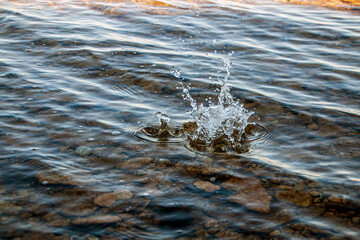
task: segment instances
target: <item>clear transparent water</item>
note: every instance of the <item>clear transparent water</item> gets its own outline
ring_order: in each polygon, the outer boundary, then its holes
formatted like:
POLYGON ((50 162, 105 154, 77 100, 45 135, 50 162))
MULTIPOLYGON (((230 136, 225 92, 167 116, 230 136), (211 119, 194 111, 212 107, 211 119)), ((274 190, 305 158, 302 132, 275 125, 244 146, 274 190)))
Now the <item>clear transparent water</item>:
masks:
POLYGON ((360 188, 359 165, 360 98, 359 71, 360 28, 358 10, 345 11, 312 5, 289 5, 273 2, 253 2, 169 1, 165 2, 137 1, 2 1, 0 6, 0 236, 5 239, 30 238, 50 239, 72 237, 76 239, 98 238, 133 239, 195 238, 248 239, 330 238, 359 239, 360 188), (133 137, 133 132, 143 125, 160 124, 156 112, 164 113, 171 118, 170 125, 177 126, 192 119, 185 113, 193 108, 184 100, 180 82, 190 87, 191 95, 199 104, 218 97, 214 90, 220 87, 218 80, 225 79, 227 74, 222 60, 226 55, 233 65, 227 82, 231 95, 248 110, 255 113, 248 120, 259 125, 245 154, 203 154, 188 147, 186 141, 158 142, 133 137))

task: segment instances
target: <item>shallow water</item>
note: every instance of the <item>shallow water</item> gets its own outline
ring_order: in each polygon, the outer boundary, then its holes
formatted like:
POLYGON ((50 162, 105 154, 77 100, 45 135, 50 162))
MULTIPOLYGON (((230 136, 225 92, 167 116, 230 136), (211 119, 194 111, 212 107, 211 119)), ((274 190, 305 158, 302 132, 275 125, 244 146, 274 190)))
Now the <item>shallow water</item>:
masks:
POLYGON ((192 238, 207 239, 287 239, 291 238, 338 239, 360 239, 360 137, 360 84, 360 25, 355 1, 351 12, 312 5, 289 5, 273 2, 257 2, 166 1, 8 1, 0 0, 0 237, 6 239, 22 238, 27 239, 136 239, 192 238), (165 113, 171 118, 170 125, 176 126, 189 121, 190 104, 182 98, 181 83, 191 87, 190 93, 197 102, 206 102, 207 97, 216 97, 217 80, 225 77, 224 56, 232 62, 228 83, 233 96, 243 103, 245 108, 256 113, 249 119, 260 126, 246 154, 210 154, 192 150, 186 142, 159 143, 135 138, 133 134, 141 125, 158 124, 157 112, 165 113))

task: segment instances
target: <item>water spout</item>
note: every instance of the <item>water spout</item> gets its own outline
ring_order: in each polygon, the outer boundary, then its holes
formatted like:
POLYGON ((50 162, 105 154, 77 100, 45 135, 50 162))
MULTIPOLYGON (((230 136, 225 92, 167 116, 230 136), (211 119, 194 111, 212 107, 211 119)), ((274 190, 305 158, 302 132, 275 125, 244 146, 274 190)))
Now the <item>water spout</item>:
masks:
POLYGON ((207 105, 197 103, 192 97, 188 88, 183 86, 184 99, 190 102, 192 109, 189 113, 193 122, 189 123, 185 123, 183 127, 190 141, 190 146, 202 151, 213 152, 222 152, 231 151, 242 152, 244 147, 243 145, 245 136, 247 132, 249 133, 253 125, 248 119, 253 113, 245 109, 239 100, 235 100, 231 94, 227 82, 230 75, 231 62, 225 58, 224 63, 227 72, 225 78, 219 81, 221 88, 216 100, 209 99, 207 105))

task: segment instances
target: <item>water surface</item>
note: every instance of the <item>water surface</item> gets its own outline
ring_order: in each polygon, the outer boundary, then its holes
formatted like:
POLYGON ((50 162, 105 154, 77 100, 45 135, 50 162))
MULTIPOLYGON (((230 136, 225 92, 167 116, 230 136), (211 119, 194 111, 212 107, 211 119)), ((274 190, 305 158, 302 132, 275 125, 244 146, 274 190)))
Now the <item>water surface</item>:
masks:
POLYGON ((331 239, 360 239, 360 137, 360 84, 360 20, 356 1, 346 11, 315 5, 290 5, 274 2, 196 1, 10 1, 0 0, 0 234, 1 238, 80 239, 162 239, 166 238, 233 239, 293 239, 298 238, 331 239), (195 151, 188 147, 187 142, 159 143, 134 138, 133 132, 143 125, 158 124, 157 112, 165 113, 171 118, 170 125, 175 126, 189 121, 190 104, 183 99, 181 85, 189 86, 192 97, 199 103, 217 95, 214 91, 225 76, 224 58, 230 59, 232 66, 228 84, 234 97, 244 104, 245 109, 255 112, 250 119, 261 127, 256 140, 251 142, 248 152, 243 154, 212 154, 195 151))

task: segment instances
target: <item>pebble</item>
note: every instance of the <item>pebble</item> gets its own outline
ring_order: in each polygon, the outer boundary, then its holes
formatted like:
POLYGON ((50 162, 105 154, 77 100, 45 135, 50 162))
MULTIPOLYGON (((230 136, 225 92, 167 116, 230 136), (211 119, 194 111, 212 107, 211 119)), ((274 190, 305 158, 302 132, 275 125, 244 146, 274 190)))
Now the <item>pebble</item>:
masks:
POLYGON ((353 217, 352 220, 352 222, 356 224, 360 224, 360 217, 353 217))
POLYGON ((39 172, 34 176, 38 179, 38 181, 44 185, 53 184, 59 184, 78 185, 84 185, 84 183, 76 181, 77 180, 72 179, 72 177, 64 175, 55 171, 44 170, 39 172))
POLYGON ((76 225, 84 225, 97 224, 101 224, 112 223, 121 221, 121 219, 119 216, 111 215, 99 215, 101 216, 96 216, 81 218, 76 219, 72 220, 72 223, 76 225))
POLYGON ((309 193, 311 196, 316 197, 320 196, 320 193, 317 191, 310 191, 309 193))
POLYGON ((313 181, 314 182, 311 182, 307 183, 308 186, 312 188, 319 188, 323 186, 323 184, 322 183, 313 181))
POLYGON ((99 240, 99 238, 93 236, 91 236, 87 238, 89 239, 87 240, 99 240))
POLYGON ((82 146, 78 147, 75 151, 77 154, 84 157, 88 156, 92 153, 92 149, 90 147, 86 146, 82 146))
POLYGON ((141 157, 136 158, 130 159, 126 161, 122 161, 115 166, 118 168, 120 168, 130 170, 135 170, 147 165, 153 162, 153 158, 141 157))
POLYGON ((205 191, 206 192, 212 192, 216 191, 220 189, 220 186, 213 184, 210 182, 204 181, 200 181, 200 180, 196 182, 195 181, 194 186, 205 191))
POLYGON ((318 128, 320 127, 316 124, 312 123, 312 124, 307 125, 308 128, 314 130, 320 129, 318 128))
POLYGON ((280 189, 290 190, 294 188, 293 187, 288 185, 280 185, 279 188, 280 189))
POLYGON ((328 123, 322 126, 321 126, 317 132, 320 136, 324 137, 337 136, 341 135, 342 129, 337 125, 332 124, 328 123))
POLYGON ((221 231, 214 235, 219 239, 244 239, 244 235, 240 233, 228 231, 221 231))
POLYGON ((114 203, 116 199, 116 196, 112 193, 104 193, 97 197, 94 201, 95 204, 102 207, 107 207, 112 205, 112 203, 114 203))
POLYGON ((73 201, 67 201, 69 202, 64 202, 60 209, 61 216, 62 215, 74 217, 84 217, 92 215, 97 209, 98 207, 91 202, 78 203, 74 204, 73 201))
POLYGON ((67 219, 58 219, 60 220, 55 220, 48 223, 50 226, 57 227, 64 227, 69 225, 70 223, 71 222, 67 219))
POLYGON ((280 235, 281 232, 279 230, 275 230, 271 232, 270 235, 271 236, 276 236, 280 235))
POLYGON ((278 199, 287 201, 294 204, 302 207, 306 207, 310 205, 312 202, 312 198, 309 193, 308 193, 304 191, 298 191, 286 190, 284 191, 277 191, 275 195, 278 199))
POLYGON ((270 203, 272 198, 267 192, 259 179, 255 177, 243 178, 235 178, 233 177, 222 184, 222 188, 223 187, 228 190, 234 191, 237 193, 229 197, 229 201, 239 203, 237 204, 243 205, 249 209, 257 212, 264 213, 270 213, 270 203))
POLYGON ((341 197, 335 194, 331 194, 328 199, 330 200, 328 201, 336 202, 337 203, 341 203, 341 197))
POLYGON ((116 198, 116 199, 120 200, 118 199, 131 199, 133 197, 133 193, 129 190, 125 189, 118 189, 114 191, 114 194, 116 198))

